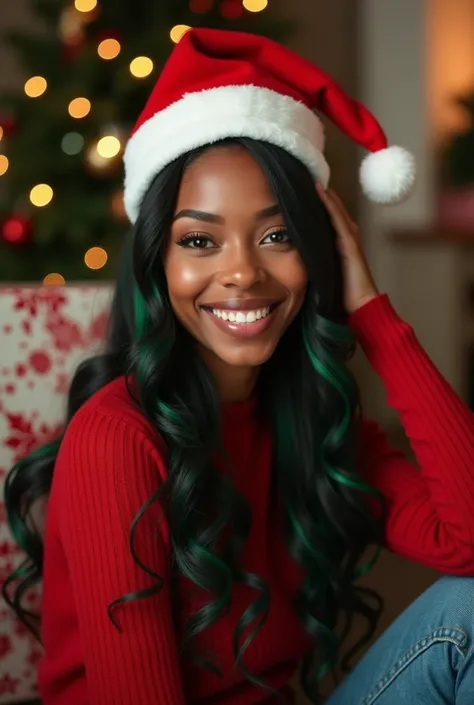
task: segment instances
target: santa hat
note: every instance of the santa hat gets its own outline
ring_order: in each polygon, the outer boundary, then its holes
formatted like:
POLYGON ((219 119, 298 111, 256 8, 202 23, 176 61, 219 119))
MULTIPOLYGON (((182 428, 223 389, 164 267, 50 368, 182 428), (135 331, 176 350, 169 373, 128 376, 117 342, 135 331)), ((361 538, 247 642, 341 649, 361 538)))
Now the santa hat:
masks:
POLYGON ((237 32, 206 29, 192 29, 186 33, 171 54, 132 133, 125 150, 125 208, 131 221, 136 222, 141 202, 154 177, 168 164, 189 150, 227 138, 243 136, 272 143, 286 150, 306 165, 316 180, 327 187, 330 171, 324 156, 324 128, 315 111, 325 114, 349 137, 370 152, 361 165, 360 178, 364 192, 373 201, 385 204, 397 203, 405 199, 411 191, 415 181, 415 164, 412 155, 401 147, 388 147, 387 138, 375 118, 363 105, 347 96, 340 85, 316 66, 288 49, 264 37, 237 32))

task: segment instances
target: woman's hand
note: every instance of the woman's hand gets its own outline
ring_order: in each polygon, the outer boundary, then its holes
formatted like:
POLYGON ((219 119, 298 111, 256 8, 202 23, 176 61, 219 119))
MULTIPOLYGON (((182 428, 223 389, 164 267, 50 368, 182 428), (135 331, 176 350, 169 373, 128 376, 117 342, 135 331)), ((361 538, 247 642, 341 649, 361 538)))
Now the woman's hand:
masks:
POLYGON ((317 184, 316 188, 320 197, 329 213, 338 237, 337 244, 342 259, 344 283, 344 303, 348 314, 352 313, 379 295, 378 291, 362 248, 359 228, 351 219, 338 195, 329 188, 326 192, 321 185, 317 184))

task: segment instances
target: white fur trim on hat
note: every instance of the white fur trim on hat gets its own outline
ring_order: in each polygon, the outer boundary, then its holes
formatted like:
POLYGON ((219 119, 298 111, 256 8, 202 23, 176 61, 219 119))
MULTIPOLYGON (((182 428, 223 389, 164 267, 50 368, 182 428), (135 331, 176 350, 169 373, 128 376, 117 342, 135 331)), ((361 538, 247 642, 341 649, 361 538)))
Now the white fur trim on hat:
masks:
POLYGON ((125 175, 124 200, 126 212, 132 223, 136 221, 142 200, 154 177, 168 164, 181 155, 193 149, 229 137, 243 136, 269 142, 286 150, 305 164, 316 180, 327 188, 330 170, 323 154, 324 146, 324 128, 318 117, 304 104, 272 90, 251 85, 232 85, 186 94, 181 99, 156 114, 139 127, 129 140, 124 153, 125 175))
POLYGON ((411 193, 415 184, 416 170, 415 160, 412 154, 402 147, 392 146, 367 155, 362 162, 360 169, 360 180, 364 192, 369 199, 379 204, 396 204, 405 200, 411 193))

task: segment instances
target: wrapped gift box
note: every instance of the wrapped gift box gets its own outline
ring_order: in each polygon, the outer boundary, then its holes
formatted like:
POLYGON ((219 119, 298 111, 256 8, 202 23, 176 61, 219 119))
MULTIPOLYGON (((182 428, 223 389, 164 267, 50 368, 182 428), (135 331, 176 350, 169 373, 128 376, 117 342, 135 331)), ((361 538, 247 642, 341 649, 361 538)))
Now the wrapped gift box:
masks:
MULTIPOLYGON (((14 544, 7 527, 3 499, 3 484, 8 469, 17 461, 40 445, 57 436, 61 431, 64 415, 69 379, 79 363, 99 350, 103 344, 111 296, 110 286, 78 286, 67 287, 0 287, 0 584, 24 557, 14 544)), ((0 705, 20 702, 33 698, 36 693, 36 665, 41 656, 41 648, 37 641, 0 599, 0 705)), ((32 592, 29 600, 34 611, 38 593, 32 592)))

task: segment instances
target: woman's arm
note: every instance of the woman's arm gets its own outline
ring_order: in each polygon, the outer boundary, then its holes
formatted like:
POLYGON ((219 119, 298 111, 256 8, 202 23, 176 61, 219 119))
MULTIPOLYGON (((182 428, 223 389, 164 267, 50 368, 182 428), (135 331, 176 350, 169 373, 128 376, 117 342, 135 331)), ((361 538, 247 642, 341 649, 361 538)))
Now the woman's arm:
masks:
POLYGON ((326 191, 318 185, 317 189, 335 227, 343 272, 345 308, 350 315, 350 322, 369 360, 384 382, 389 404, 399 412, 403 426, 417 458, 419 468, 409 463, 401 453, 390 447, 384 434, 372 423, 364 421, 359 430, 358 468, 367 481, 382 492, 387 502, 386 542, 391 549, 405 556, 445 572, 474 575, 474 417, 439 373, 419 344, 412 329, 397 316, 387 297, 379 294, 362 247, 362 239, 357 225, 352 221, 339 197, 331 190, 326 191))
POLYGON ((121 596, 150 588, 157 583, 133 559, 129 545, 131 524, 138 511, 156 492, 165 478, 164 464, 156 447, 141 428, 126 420, 96 412, 74 420, 64 440, 55 472, 55 492, 60 493, 59 532, 66 556, 75 600, 84 656, 90 705, 136 705, 141 702, 156 705, 185 705, 178 656, 177 641, 173 622, 169 578, 170 554, 167 525, 157 504, 153 504, 138 522, 134 545, 140 561, 165 580, 160 594, 130 601, 115 608, 113 614, 120 627, 120 632, 108 617, 108 606, 121 596))
POLYGON ((387 296, 383 295, 372 300, 352 314, 350 322, 371 364, 383 380, 389 405, 398 411, 406 434, 410 440, 419 468, 412 464, 398 451, 392 448, 376 424, 365 420, 360 427, 358 459, 359 470, 366 480, 381 491, 387 500, 388 510, 386 533, 387 546, 393 551, 443 572, 474 575, 474 416, 458 397, 430 360, 418 342, 412 328, 398 317, 387 296))

